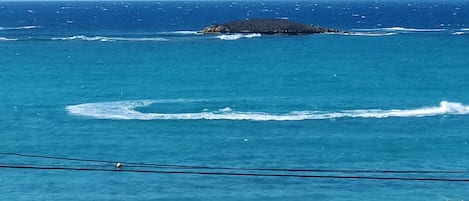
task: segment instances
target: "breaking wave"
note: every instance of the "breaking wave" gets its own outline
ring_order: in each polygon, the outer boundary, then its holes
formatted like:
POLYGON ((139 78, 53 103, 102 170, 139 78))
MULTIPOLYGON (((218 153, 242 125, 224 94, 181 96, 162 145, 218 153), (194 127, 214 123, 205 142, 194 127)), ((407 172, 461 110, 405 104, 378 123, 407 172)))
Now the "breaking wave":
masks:
POLYGON ((64 41, 71 40, 75 40, 94 41, 106 42, 119 41, 134 41, 138 42, 149 41, 167 41, 169 40, 164 38, 158 37, 151 38, 147 37, 138 38, 124 37, 111 37, 99 36, 95 36, 91 37, 82 35, 78 35, 76 36, 66 37, 52 38, 52 40, 66 40, 64 41))
POLYGON ((413 28, 395 27, 389 27, 387 28, 382 28, 364 29, 352 29, 355 31, 365 31, 363 32, 375 31, 394 32, 439 32, 446 31, 446 29, 427 29, 413 28))
POLYGON ((4 37, 0 37, 0 41, 14 41, 18 39, 4 38, 6 37, 4 37))
POLYGON ((33 29, 40 28, 40 26, 36 26, 32 25, 31 26, 27 26, 11 27, 0 27, 0 30, 22 30, 33 29))
POLYGON ((437 32, 446 31, 446 29, 424 29, 410 28, 396 27, 392 27, 390 28, 383 28, 384 31, 394 31, 411 32, 437 32))
POLYGON ((467 33, 465 32, 454 32, 451 34, 456 35, 463 35, 467 33))
MULTIPOLYGON (((361 32, 351 32, 349 33, 338 33, 339 35, 354 36, 368 36, 372 37, 387 36, 397 35, 398 34, 394 32, 386 33, 377 33, 361 32)), ((333 34, 338 34, 336 33, 330 33, 333 34)))
POLYGON ((461 29, 459 30, 461 31, 456 31, 451 34, 455 35, 464 35, 469 33, 469 28, 463 28, 461 29))
POLYGON ((261 37, 261 34, 257 33, 254 33, 250 34, 236 34, 220 35, 216 37, 222 40, 237 40, 241 38, 248 38, 261 37))
POLYGON ((198 31, 189 31, 185 30, 183 31, 175 31, 163 32, 159 32, 159 34, 167 34, 182 35, 198 35, 202 34, 198 31))
POLYGON ((465 115, 469 114, 469 106, 454 102, 442 101, 439 106, 431 107, 425 107, 413 109, 392 109, 388 110, 382 109, 372 109, 344 110, 335 112, 325 111, 294 111, 282 114, 259 112, 246 112, 236 111, 228 107, 214 111, 209 111, 205 110, 197 113, 143 113, 134 109, 148 106, 157 103, 164 103, 164 101, 150 100, 137 100, 135 101, 124 101, 93 103, 89 103, 67 106, 66 109, 70 115, 82 116, 99 119, 130 120, 237 120, 260 121, 291 121, 314 120, 332 119, 341 118, 378 118, 401 117, 424 117, 446 115, 465 115))

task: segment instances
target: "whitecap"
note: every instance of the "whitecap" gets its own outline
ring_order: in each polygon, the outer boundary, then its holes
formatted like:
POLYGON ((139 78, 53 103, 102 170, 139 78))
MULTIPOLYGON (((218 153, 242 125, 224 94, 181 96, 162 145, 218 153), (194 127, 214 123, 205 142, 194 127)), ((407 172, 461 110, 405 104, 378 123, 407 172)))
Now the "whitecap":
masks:
POLYGON ((163 38, 159 37, 149 38, 150 37, 135 38, 129 37, 131 38, 123 37, 116 37, 96 36, 92 36, 92 37, 81 35, 76 35, 78 36, 64 37, 52 38, 52 40, 66 40, 64 41, 71 40, 75 40, 94 41, 108 42, 117 41, 134 41, 138 42, 149 41, 168 41, 168 39, 163 38))
POLYGON ((395 27, 390 27, 386 28, 381 28, 363 29, 352 29, 355 31, 366 31, 364 32, 371 31, 376 31, 395 32, 437 32, 446 31, 446 29, 425 28, 413 28, 395 27))
POLYGON ((4 37, 0 37, 0 41, 16 41, 17 39, 6 38, 4 37))
POLYGON ((22 30, 33 29, 40 28, 40 26, 30 25, 31 26, 26 26, 10 27, 0 27, 0 30, 22 30))
POLYGON ((462 31, 469 31, 469 28, 461 28, 463 29, 459 29, 462 31))
POLYGON ((177 31, 161 32, 158 33, 162 34, 167 34, 182 35, 199 35, 201 34, 200 31, 192 31, 186 30, 180 30, 182 31, 177 31))
POLYGON ((236 40, 241 38, 243 36, 240 34, 234 34, 230 35, 221 35, 216 37, 222 40, 236 40))
POLYGON ((467 33, 465 32, 454 32, 451 34, 456 35, 463 35, 467 33))
POLYGON ((220 35, 216 37, 222 40, 237 40, 241 38, 248 38, 261 37, 261 34, 257 33, 254 33, 250 34, 234 34, 220 35))
POLYGON ((145 107, 155 103, 162 103, 165 101, 151 100, 137 100, 135 101, 122 101, 95 103, 89 103, 67 106, 66 109, 70 115, 82 116, 91 118, 102 119, 125 120, 238 120, 261 121, 289 121, 318 120, 344 118, 380 118, 399 117, 403 118, 414 117, 426 117, 446 115, 465 115, 469 114, 469 106, 454 102, 442 101, 439 106, 418 108, 414 109, 363 109, 335 111, 294 111, 287 113, 280 114, 276 113, 258 112, 240 112, 227 107, 222 109, 211 112, 206 110, 194 113, 145 113, 134 110, 137 108, 145 107))
POLYGON ((368 36, 372 37, 387 36, 397 35, 398 33, 391 32, 385 33, 379 33, 363 32, 352 32, 348 33, 331 33, 329 34, 334 34, 350 36, 368 36))
POLYGON ((410 28, 398 27, 393 27, 389 28, 383 28, 383 30, 388 31, 395 31, 412 32, 437 32, 444 31, 447 29, 431 29, 433 28, 427 29, 410 28))
POLYGON ((252 38, 259 37, 263 36, 259 33, 251 33, 253 34, 249 34, 242 36, 245 38, 252 38))
POLYGON ((230 107, 226 107, 224 108, 219 110, 219 112, 228 113, 228 112, 232 112, 233 111, 230 107))

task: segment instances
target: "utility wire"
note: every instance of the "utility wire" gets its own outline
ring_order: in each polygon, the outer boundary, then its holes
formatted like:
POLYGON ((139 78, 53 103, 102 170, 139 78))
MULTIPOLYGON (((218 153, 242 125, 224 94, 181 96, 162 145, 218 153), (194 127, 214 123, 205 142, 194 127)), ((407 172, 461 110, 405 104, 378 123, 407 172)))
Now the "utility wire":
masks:
POLYGON ((362 179, 371 180, 384 180, 417 181, 431 181, 454 182, 469 182, 469 178, 462 178, 458 179, 450 178, 421 178, 399 177, 384 177, 362 176, 342 176, 320 175, 309 175, 287 174, 248 173, 230 172, 215 172, 193 171, 167 171, 145 170, 134 170, 114 169, 92 168, 74 168, 62 167, 28 166, 22 166, 0 165, 0 168, 19 169, 27 169, 50 170, 79 171, 87 171, 110 172, 115 172, 144 173, 167 174, 181 174, 204 175, 211 175, 234 176, 240 176, 263 177, 279 177, 302 178, 308 178, 331 179, 347 179, 358 180, 362 179))
POLYGON ((219 170, 227 170, 250 171, 260 171, 283 172, 307 172, 330 173, 371 173, 394 174, 458 174, 469 173, 469 170, 375 170, 333 169, 298 169, 276 168, 250 168, 228 167, 204 166, 194 166, 188 165, 168 164, 146 163, 131 162, 117 161, 103 160, 91 159, 87 159, 64 157, 50 156, 29 154, 25 154, 4 152, 0 152, 0 155, 15 156, 21 157, 38 158, 70 161, 91 162, 106 163, 113 164, 120 163, 125 164, 126 167, 154 168, 164 168, 187 169, 196 169, 219 170))
POLYGON ((113 166, 101 164, 102 165, 90 164, 83 165, 67 164, 52 164, 36 163, 38 164, 32 163, 10 163, 0 162, 0 166, 31 166, 50 167, 89 167, 102 168, 111 167, 115 167, 113 164, 113 166))

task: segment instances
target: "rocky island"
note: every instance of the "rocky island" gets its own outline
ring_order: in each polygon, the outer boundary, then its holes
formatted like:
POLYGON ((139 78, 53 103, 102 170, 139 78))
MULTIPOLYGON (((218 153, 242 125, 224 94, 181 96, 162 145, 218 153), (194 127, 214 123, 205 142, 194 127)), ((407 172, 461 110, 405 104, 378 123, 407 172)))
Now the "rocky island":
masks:
POLYGON ((249 33, 272 34, 285 34, 289 35, 306 34, 331 33, 338 33, 339 31, 335 29, 325 28, 317 26, 312 25, 308 25, 290 21, 286 19, 247 19, 245 20, 239 20, 231 22, 224 24, 217 24, 209 26, 205 28, 201 31, 202 34, 213 33, 249 33))

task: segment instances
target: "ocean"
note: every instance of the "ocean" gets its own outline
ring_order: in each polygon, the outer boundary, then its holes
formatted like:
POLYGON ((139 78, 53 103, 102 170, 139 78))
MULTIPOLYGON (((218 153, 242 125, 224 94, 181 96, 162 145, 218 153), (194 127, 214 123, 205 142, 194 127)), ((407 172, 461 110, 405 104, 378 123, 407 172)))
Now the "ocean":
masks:
POLYGON ((225 200, 329 200, 369 201, 374 200, 469 200, 469 98, 466 94, 469 90, 469 1, 315 1, 284 1, 74 2, 0 2, 0 200, 225 200), (197 34, 199 30, 212 24, 253 18, 278 18, 344 30, 348 33, 289 36, 253 34, 197 34))

